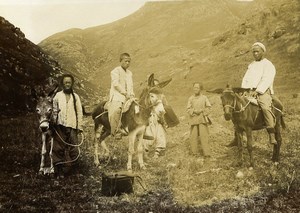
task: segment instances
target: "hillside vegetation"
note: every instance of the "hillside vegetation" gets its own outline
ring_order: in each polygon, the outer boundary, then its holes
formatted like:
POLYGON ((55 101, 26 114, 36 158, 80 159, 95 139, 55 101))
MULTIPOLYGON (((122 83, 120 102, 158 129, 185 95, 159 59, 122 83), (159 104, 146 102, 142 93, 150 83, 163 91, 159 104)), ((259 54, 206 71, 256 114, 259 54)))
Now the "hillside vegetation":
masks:
POLYGON ((217 1, 202 0, 202 1, 150 2, 134 14, 113 23, 85 29, 72 29, 54 35, 42 41, 39 45, 65 68, 79 74, 85 79, 98 85, 101 91, 107 92, 110 80, 109 73, 118 63, 118 57, 120 53, 125 51, 131 53, 133 61, 131 69, 134 73, 134 79, 137 91, 139 85, 148 74, 154 72, 161 78, 173 77, 173 81, 165 92, 170 96, 171 102, 181 107, 185 99, 180 97, 190 92, 188 85, 197 80, 202 82, 207 89, 218 87, 223 87, 228 83, 235 85, 239 85, 248 64, 252 61, 251 46, 255 41, 261 41, 267 46, 267 56, 275 65, 277 69, 277 75, 275 83, 275 90, 280 94, 287 92, 298 92, 298 74, 300 46, 299 31, 300 24, 299 1, 295 0, 290 1, 258 0, 253 2, 217 1))

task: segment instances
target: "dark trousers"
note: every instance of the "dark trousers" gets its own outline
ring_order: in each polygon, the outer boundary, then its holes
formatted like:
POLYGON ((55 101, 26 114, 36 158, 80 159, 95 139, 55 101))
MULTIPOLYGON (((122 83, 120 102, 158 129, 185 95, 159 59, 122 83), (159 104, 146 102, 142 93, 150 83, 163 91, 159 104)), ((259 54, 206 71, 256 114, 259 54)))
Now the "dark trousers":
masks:
POLYGON ((69 127, 61 126, 63 125, 59 125, 54 127, 55 129, 53 135, 54 142, 53 145, 53 154, 52 152, 53 162, 55 166, 57 163, 65 162, 71 162, 66 165, 71 165, 76 163, 78 161, 77 160, 71 163, 74 159, 78 158, 79 152, 79 151, 78 147, 67 145, 66 143, 77 145, 78 143, 78 139, 77 130, 69 127))

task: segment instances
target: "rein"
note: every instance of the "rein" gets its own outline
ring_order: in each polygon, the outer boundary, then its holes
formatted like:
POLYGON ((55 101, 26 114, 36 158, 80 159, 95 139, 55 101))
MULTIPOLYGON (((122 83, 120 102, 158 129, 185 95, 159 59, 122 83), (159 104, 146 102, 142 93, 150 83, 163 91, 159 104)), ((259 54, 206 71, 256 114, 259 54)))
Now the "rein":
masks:
POLYGON ((109 112, 107 111, 105 111, 101 113, 94 118, 94 120, 102 116, 104 114, 109 112))
POLYGON ((251 102, 249 100, 248 102, 244 107, 241 103, 241 109, 239 110, 233 111, 233 113, 241 113, 245 111, 245 110, 251 102))
POLYGON ((78 154, 75 159, 73 159, 69 161, 59 162, 55 164, 58 165, 70 163, 75 162, 78 158, 79 160, 79 157, 81 154, 80 148, 79 148, 83 143, 84 139, 84 135, 81 131, 80 134, 82 135, 82 139, 80 143, 76 145, 77 144, 71 144, 65 141, 57 131, 53 126, 53 128, 54 130, 64 144, 75 147, 78 147, 78 154))
POLYGON ((237 102, 236 98, 235 96, 233 106, 231 105, 224 105, 224 108, 228 107, 229 108, 233 109, 233 113, 237 113, 236 114, 244 112, 247 107, 248 107, 251 102, 252 101, 248 101, 246 105, 244 107, 241 103, 241 108, 240 110, 236 110, 237 102))
POLYGON ((82 135, 82 139, 80 143, 78 144, 71 144, 65 141, 58 132, 55 128, 54 126, 53 128, 54 130, 63 143, 67 145, 75 147, 80 147, 83 143, 84 139, 84 135, 81 131, 80 134, 82 135))

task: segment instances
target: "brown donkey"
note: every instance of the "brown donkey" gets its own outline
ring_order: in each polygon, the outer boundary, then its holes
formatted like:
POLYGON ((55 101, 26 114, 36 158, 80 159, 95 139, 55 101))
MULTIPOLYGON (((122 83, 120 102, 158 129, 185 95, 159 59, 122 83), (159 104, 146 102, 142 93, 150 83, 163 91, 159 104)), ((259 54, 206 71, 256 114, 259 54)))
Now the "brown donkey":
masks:
MULTIPOLYGON (((243 165, 243 154, 242 135, 245 131, 247 138, 247 147, 250 158, 250 167, 254 167, 253 152, 252 154, 253 147, 252 130, 260 130, 265 128, 264 123, 263 115, 261 110, 259 106, 251 102, 248 98, 241 95, 248 89, 236 88, 231 88, 229 87, 223 91, 221 97, 224 112, 224 116, 226 120, 232 120, 236 133, 236 138, 238 143, 239 155, 239 165, 243 165)), ((280 147, 282 142, 281 131, 281 127, 285 129, 285 125, 282 114, 283 107, 281 103, 273 100, 273 113, 275 117, 276 121, 275 129, 275 136, 277 143, 273 145, 273 152, 272 161, 276 164, 278 164, 280 157, 280 147)))

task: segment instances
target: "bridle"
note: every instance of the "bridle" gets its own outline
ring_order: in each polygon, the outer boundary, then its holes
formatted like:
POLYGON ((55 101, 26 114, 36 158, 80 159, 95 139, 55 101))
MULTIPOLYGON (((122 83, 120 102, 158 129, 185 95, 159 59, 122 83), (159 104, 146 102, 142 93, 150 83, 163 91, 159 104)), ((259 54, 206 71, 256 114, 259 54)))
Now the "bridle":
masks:
MULTIPOLYGON (((232 113, 237 113, 235 114, 240 113, 241 113, 245 111, 245 110, 251 102, 252 101, 248 101, 246 105, 244 107, 241 103, 241 107, 240 110, 238 110, 236 109, 237 103, 236 97, 234 94, 234 100, 233 105, 229 105, 229 104, 223 106, 225 112, 226 107, 227 108, 229 108, 233 110, 232 113)), ((235 93, 232 91, 227 91, 230 92, 235 93)))
POLYGON ((39 126, 43 123, 49 123, 50 125, 50 120, 49 119, 45 119, 41 121, 40 120, 39 126))

